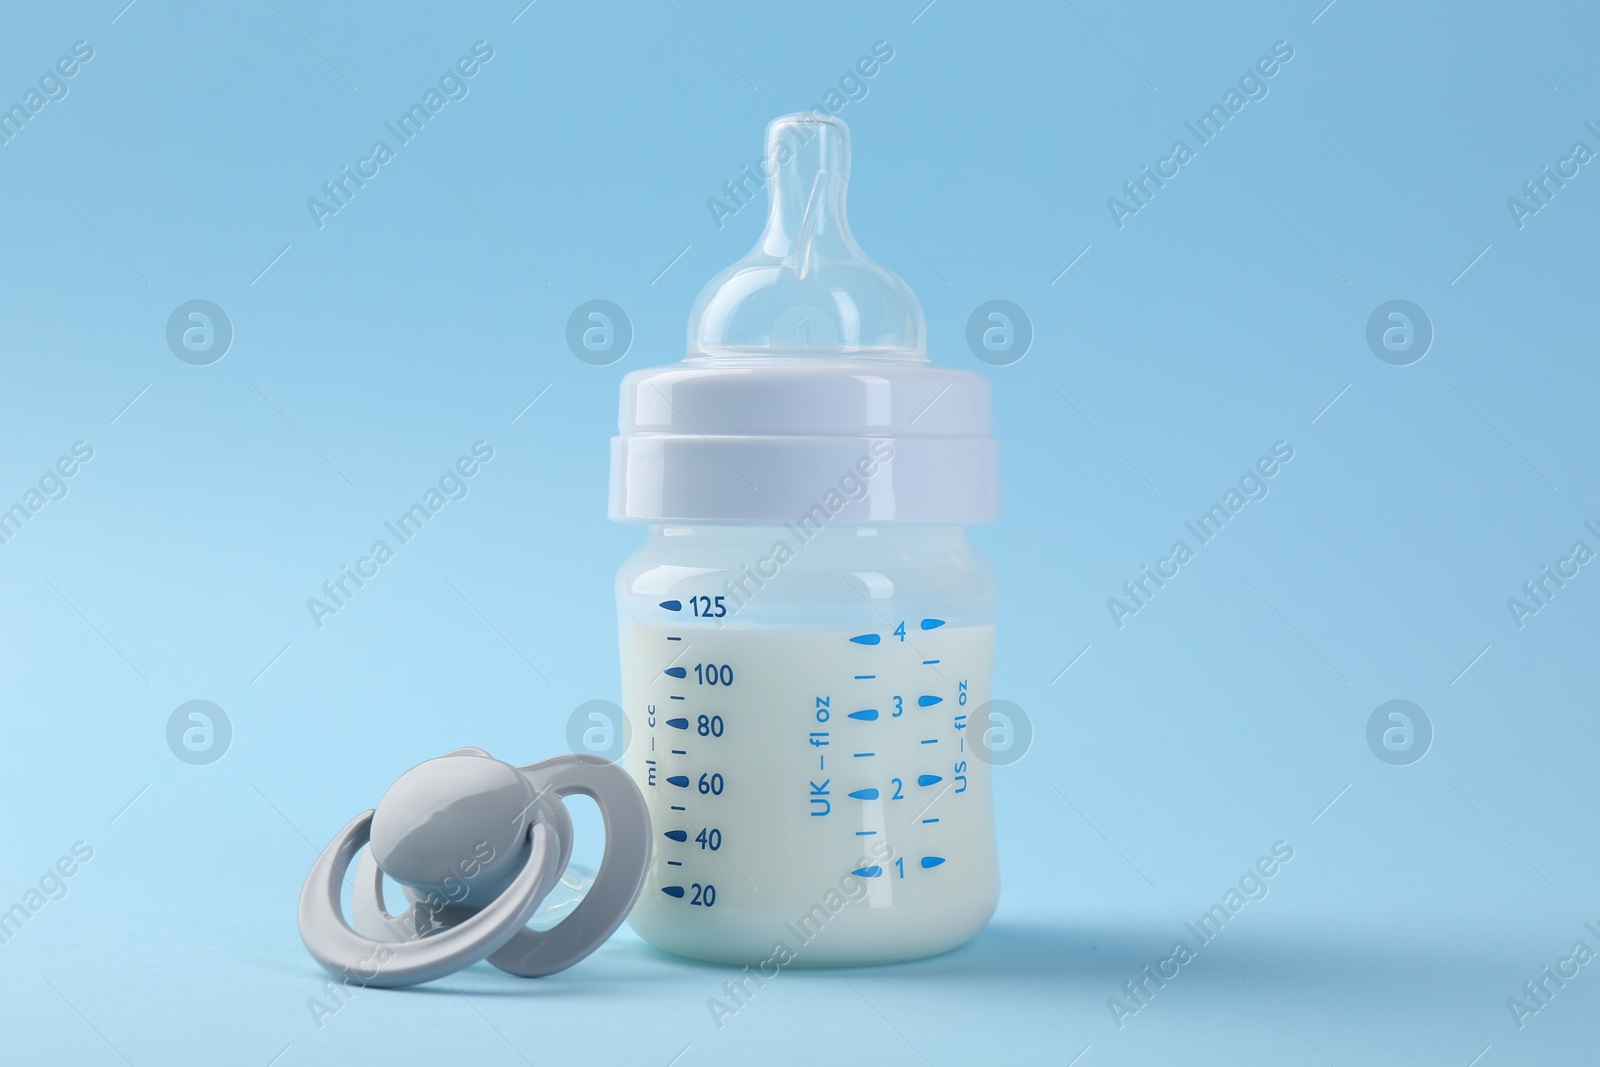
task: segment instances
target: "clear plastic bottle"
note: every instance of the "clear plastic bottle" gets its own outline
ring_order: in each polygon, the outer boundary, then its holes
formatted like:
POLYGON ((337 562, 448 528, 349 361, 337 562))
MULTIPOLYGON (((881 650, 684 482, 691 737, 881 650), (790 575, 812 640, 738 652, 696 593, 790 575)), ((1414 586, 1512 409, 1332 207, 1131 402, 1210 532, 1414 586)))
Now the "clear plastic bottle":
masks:
POLYGON ((967 730, 990 697, 996 592, 993 570, 966 542, 963 526, 998 517, 998 456, 985 377, 927 363, 920 306, 904 282, 863 255, 845 223, 849 133, 836 117, 805 114, 779 118, 766 133, 770 216, 757 248, 706 285, 691 316, 688 357, 680 364, 631 373, 622 384, 621 434, 613 443, 611 517, 650 525, 646 546, 627 561, 617 578, 624 705, 632 735, 625 758, 651 806, 656 848, 649 880, 629 922, 642 937, 680 955, 733 963, 816 966, 912 959, 952 949, 983 928, 999 897, 989 766, 969 744, 967 730))

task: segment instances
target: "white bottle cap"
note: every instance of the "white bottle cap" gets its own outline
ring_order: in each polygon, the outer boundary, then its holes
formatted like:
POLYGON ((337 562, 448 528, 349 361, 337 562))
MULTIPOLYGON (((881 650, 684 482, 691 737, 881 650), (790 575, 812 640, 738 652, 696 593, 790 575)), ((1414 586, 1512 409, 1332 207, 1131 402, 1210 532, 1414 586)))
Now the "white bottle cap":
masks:
POLYGON ((834 116, 807 113, 782 117, 768 127, 764 172, 768 177, 770 212, 762 237, 750 254, 707 283, 690 318, 688 357, 680 364, 630 373, 622 382, 620 435, 613 439, 610 514, 613 520, 649 523, 827 523, 969 524, 996 520, 999 512, 998 443, 993 437, 989 381, 980 374, 932 366, 925 355, 921 307, 906 283, 865 256, 849 231, 845 211, 849 158, 848 128, 834 116))

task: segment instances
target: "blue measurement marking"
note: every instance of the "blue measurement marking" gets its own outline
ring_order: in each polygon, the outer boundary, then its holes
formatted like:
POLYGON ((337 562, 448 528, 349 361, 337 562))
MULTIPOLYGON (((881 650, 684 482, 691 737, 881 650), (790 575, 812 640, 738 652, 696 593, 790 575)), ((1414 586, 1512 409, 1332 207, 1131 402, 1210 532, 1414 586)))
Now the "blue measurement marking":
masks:
POLYGON ((674 861, 670 860, 667 861, 668 865, 675 866, 681 866, 683 865, 681 861, 674 861))
POLYGON ((682 641, 682 638, 678 636, 668 636, 666 639, 669 641, 682 641))
POLYGON ((920 861, 922 868, 927 869, 939 866, 945 862, 945 858, 936 856, 923 856, 920 861))
POLYGON ((681 730, 687 730, 689 724, 687 718, 683 717, 677 717, 666 721, 667 725, 673 728, 681 730))
POLYGON ((876 633, 869 633, 851 637, 849 640, 853 643, 864 645, 878 645, 881 639, 880 635, 876 633))
POLYGON ((687 699, 683 696, 679 695, 671 695, 669 699, 681 701, 687 699))
POLYGON ((677 600, 668 600, 660 602, 659 606, 664 609, 676 612, 681 611, 682 607, 681 601, 677 600))
POLYGON ((882 875, 884 869, 880 866, 874 865, 855 869, 851 873, 860 877, 878 877, 882 875))
POLYGON ((679 750, 675 749, 670 752, 676 755, 687 755, 686 750, 679 750))
POLYGON ((925 818, 920 821, 924 824, 934 824, 940 822, 940 818, 925 818))
MULTIPOLYGON (((942 776, 931 774, 920 774, 917 779, 917 784, 924 787, 936 784, 942 780, 942 776)), ((674 781, 674 779, 669 779, 669 781, 674 781)))
POLYGON ((666 886, 662 888, 662 892, 675 898, 682 898, 685 894, 685 890, 683 886, 666 886))
POLYGON ((666 778, 666 781, 670 784, 682 788, 687 788, 689 784, 689 778, 685 775, 677 775, 666 778))
POLYGON ((921 707, 930 707, 938 704, 942 702, 942 697, 930 695, 923 695, 918 697, 918 705, 921 707))
POLYGON ((932 739, 924 739, 919 742, 924 745, 931 744, 937 744, 939 739, 934 738, 932 739))
MULTIPOLYGON (((923 665, 933 665, 938 664, 942 660, 936 659, 923 660, 923 665)), ((676 640, 675 638, 672 640, 676 640)))
POLYGON ((852 719, 864 721, 876 721, 879 717, 879 713, 877 709, 865 709, 858 711, 849 713, 848 717, 852 719))
POLYGON ((848 793, 848 796, 854 799, 863 800, 874 800, 879 798, 881 792, 876 788, 865 788, 848 793))
POLYGON ((867 674, 869 675, 860 675, 854 676, 856 680, 874 680, 876 677, 876 675, 867 674))
POLYGON ((686 809, 684 806, 672 805, 670 810, 677 811, 685 811, 686 809))
POLYGON ((933 618, 923 618, 920 623, 921 629, 925 631, 935 629, 945 625, 945 620, 933 618))
POLYGON ((865 830, 861 831, 856 831, 855 836, 871 836, 876 835, 877 831, 873 830, 865 830))
POLYGON ((672 830, 664 832, 663 836, 670 840, 681 843, 687 841, 687 831, 683 830, 672 830))
POLYGON ((685 667, 672 667, 666 669, 664 673, 668 676, 679 679, 685 679, 687 671, 685 667))
POLYGON ((852 755, 856 758, 871 758, 876 756, 875 752, 859 752, 852 755))

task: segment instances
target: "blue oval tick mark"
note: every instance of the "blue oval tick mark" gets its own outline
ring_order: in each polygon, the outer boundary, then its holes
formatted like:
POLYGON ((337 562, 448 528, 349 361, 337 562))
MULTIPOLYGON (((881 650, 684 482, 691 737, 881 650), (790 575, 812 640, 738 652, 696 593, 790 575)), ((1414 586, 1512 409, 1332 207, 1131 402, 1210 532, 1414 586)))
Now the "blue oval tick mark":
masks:
POLYGON ((945 620, 933 618, 923 618, 920 623, 921 629, 925 631, 935 629, 945 625, 945 620))
POLYGON ((673 728, 681 730, 686 730, 689 724, 687 718, 679 717, 667 720, 667 725, 673 728))
POLYGON ((869 633, 851 637, 849 640, 853 643, 864 645, 878 645, 881 639, 880 635, 876 633, 869 633))
POLYGON ((673 830, 665 832, 663 836, 670 840, 681 843, 687 841, 687 832, 684 830, 673 830))
POLYGON ((685 775, 676 775, 666 779, 669 784, 682 788, 687 788, 689 784, 689 778, 685 775))
POLYGON ((666 669, 664 673, 668 676, 679 679, 685 678, 687 671, 685 667, 672 667, 666 669))
POLYGON ((880 794, 878 788, 866 788, 858 790, 849 793, 848 796, 854 799, 863 800, 874 800, 879 798, 880 794))
POLYGON ((858 711, 849 713, 848 717, 852 719, 864 721, 876 721, 879 717, 879 713, 877 709, 865 709, 858 711))
POLYGON ((664 609, 676 612, 681 611, 682 607, 681 601, 677 600, 668 600, 660 602, 659 606, 664 609))
POLYGON ((925 856, 920 860, 922 868, 926 869, 938 866, 945 862, 945 858, 936 856, 925 856))
POLYGON ((919 786, 930 786, 943 780, 940 775, 927 774, 918 775, 917 782, 919 786))
POLYGON ((942 702, 943 697, 928 695, 924 695, 918 697, 918 705, 921 707, 930 707, 942 702))
POLYGON ((662 892, 675 898, 682 898, 685 894, 685 890, 683 886, 666 886, 662 888, 662 892))
POLYGON ((884 869, 880 866, 874 865, 853 870, 851 873, 860 877, 880 877, 884 869))

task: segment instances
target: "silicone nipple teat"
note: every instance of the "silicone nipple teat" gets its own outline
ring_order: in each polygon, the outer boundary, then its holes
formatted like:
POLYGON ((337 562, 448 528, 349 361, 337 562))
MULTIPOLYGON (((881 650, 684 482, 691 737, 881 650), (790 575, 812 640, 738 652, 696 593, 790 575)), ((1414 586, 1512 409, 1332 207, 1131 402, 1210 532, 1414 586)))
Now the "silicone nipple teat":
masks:
POLYGON ((849 188, 849 134, 845 123, 830 115, 803 113, 781 117, 768 125, 763 173, 768 176, 769 213, 762 236, 750 253, 712 279, 702 291, 689 318, 688 359, 706 361, 824 358, 925 361, 922 312, 915 296, 902 279, 872 261, 858 248, 846 218, 846 195, 849 188))

